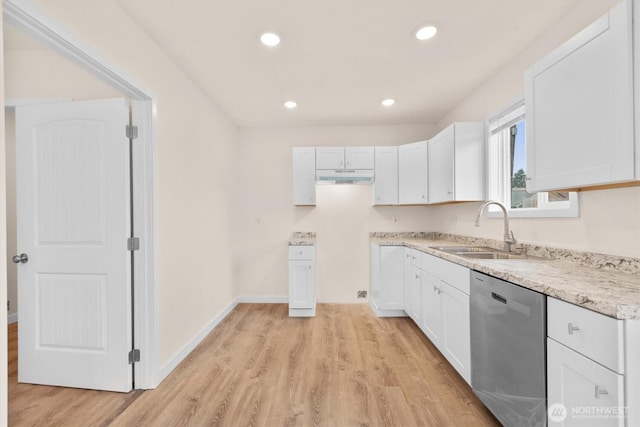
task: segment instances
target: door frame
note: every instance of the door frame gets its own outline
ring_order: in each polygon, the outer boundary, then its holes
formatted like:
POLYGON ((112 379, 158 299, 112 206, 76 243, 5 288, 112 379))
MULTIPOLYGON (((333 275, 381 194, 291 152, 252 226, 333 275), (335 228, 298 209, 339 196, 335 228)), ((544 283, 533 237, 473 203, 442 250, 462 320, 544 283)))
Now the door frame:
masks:
POLYGON ((133 198, 137 202, 134 211, 133 227, 136 235, 140 240, 140 247, 134 258, 134 320, 135 347, 140 350, 140 362, 136 364, 135 384, 137 389, 151 389, 156 387, 160 382, 157 356, 159 338, 158 325, 157 258, 157 175, 156 142, 157 138, 156 101, 155 95, 105 58, 100 54, 29 1, 19 0, 3 0, 3 21, 10 23, 41 42, 62 56, 120 92, 131 100, 133 122, 138 128, 138 137, 133 146, 133 198))

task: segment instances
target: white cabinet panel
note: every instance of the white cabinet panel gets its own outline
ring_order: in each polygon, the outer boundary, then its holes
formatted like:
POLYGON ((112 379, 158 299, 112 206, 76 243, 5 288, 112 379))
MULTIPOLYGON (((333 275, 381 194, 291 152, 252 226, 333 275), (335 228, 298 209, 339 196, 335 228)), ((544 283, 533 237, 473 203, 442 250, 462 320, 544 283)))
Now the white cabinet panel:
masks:
MULTIPOLYGON (((574 426, 592 426, 596 427, 617 426, 621 427, 625 425, 624 414, 624 377, 606 368, 557 342, 553 339, 547 338, 547 370, 548 404, 551 409, 551 414, 554 414, 554 405, 563 404, 566 411, 566 418, 556 424, 554 420, 553 424, 567 427, 574 426)), ((562 415, 561 411, 556 415, 562 415)))
POLYGON ((412 266, 412 275, 410 279, 411 283, 411 301, 409 315, 415 323, 419 326, 422 324, 422 286, 421 282, 422 272, 418 267, 412 266))
POLYGON ((408 316, 411 310, 411 297, 413 266, 412 249, 405 247, 404 260, 404 305, 403 307, 408 316))
POLYGON ((440 342, 442 325, 441 320, 440 282, 440 279, 426 272, 422 272, 422 321, 421 328, 427 336, 436 346, 440 342))
POLYGON ((300 246, 290 245, 289 250, 289 316, 296 317, 308 317, 315 316, 316 300, 315 265, 315 246, 300 246))
POLYGON ((390 317, 405 316, 405 303, 404 299, 405 287, 405 246, 390 246, 378 245, 373 242, 370 246, 371 277, 370 278, 370 303, 377 316, 382 317, 390 317))
POLYGON ((627 181, 636 179, 637 145, 634 141, 633 59, 631 5, 630 1, 621 4, 568 41, 526 72, 526 119, 528 192, 574 188, 627 181))
POLYGON ((423 141, 399 146, 399 204, 426 204, 428 201, 428 174, 427 141, 423 141))
POLYGON ((428 141, 428 195, 429 203, 442 203, 454 201, 470 201, 481 200, 485 199, 484 182, 485 178, 484 131, 484 123, 471 123, 454 123, 428 141))
POLYGON ((339 169, 374 169, 374 147, 366 146, 361 147, 316 147, 316 169, 328 170, 339 169))
POLYGON ((345 169, 344 147, 316 147, 316 169, 345 169))
POLYGON ((345 169, 374 169, 374 147, 345 147, 345 169))
POLYGON ((375 178, 373 186, 373 205, 394 205, 398 204, 398 146, 391 146, 389 147, 375 147, 375 178))
POLYGON ((624 373, 624 325, 622 320, 615 319, 554 298, 547 297, 548 336, 607 367, 620 373, 624 373))
POLYGON ((293 205, 315 205, 316 201, 315 167, 316 169, 315 148, 293 148, 293 174, 292 178, 293 184, 293 205))
POLYGON ((469 295, 462 292, 445 282, 441 282, 439 287, 440 291, 439 294, 441 302, 441 321, 442 325, 439 349, 451 364, 469 384, 471 380, 470 363, 470 318, 469 295))

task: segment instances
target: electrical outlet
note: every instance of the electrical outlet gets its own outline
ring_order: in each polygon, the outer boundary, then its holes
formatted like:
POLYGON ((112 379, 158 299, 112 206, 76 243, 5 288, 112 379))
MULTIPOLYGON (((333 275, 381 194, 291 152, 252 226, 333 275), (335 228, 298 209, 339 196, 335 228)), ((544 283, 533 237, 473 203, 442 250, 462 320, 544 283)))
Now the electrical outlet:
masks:
POLYGON ((363 298, 367 298, 367 291, 365 290, 361 290, 357 291, 357 298, 359 299, 363 298))

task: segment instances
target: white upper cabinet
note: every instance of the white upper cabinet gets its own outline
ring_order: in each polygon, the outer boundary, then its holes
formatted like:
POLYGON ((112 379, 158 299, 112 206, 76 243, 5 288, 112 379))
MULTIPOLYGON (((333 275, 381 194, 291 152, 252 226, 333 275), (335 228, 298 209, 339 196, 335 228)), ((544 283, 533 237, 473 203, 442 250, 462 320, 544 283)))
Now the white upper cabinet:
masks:
POLYGON ((344 160, 344 147, 316 147, 316 169, 344 169, 345 165, 344 160))
POLYGON ((316 157, 316 149, 312 147, 310 148, 307 147, 303 148, 293 148, 293 205, 316 205, 316 186, 315 179, 316 157))
POLYGON ((345 147, 345 169, 374 169, 374 147, 345 147))
POLYGON ((375 179, 373 185, 373 205, 398 205, 398 146, 379 147, 379 146, 375 148, 375 179))
MULTIPOLYGON (((616 7, 532 67, 525 75, 526 96, 527 188, 529 192, 563 189, 569 189, 630 181, 640 179, 640 146, 634 139, 634 107, 633 50, 640 48, 640 34, 633 41, 632 14, 639 16, 639 3, 627 0, 616 7)), ((640 81, 636 81, 635 96, 640 100, 640 81)))
POLYGON ((316 147, 316 169, 326 170, 353 169, 374 169, 374 147, 316 147))
POLYGON ((398 147, 399 169, 399 204, 426 204, 428 201, 428 174, 427 169, 428 165, 427 156, 427 140, 415 143, 403 145, 398 147))
POLYGON ((485 196, 484 185, 485 174, 484 133, 484 123, 454 123, 428 141, 428 203, 441 203, 455 201, 473 201, 484 200, 485 196))

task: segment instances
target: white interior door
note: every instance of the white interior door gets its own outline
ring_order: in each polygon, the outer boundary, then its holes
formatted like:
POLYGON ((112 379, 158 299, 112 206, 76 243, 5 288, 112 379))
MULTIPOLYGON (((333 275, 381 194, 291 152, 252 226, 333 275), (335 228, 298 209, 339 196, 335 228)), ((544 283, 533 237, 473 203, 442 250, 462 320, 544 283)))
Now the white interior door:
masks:
POLYGON ((132 369, 128 362, 131 339, 130 253, 127 249, 127 239, 130 233, 129 164, 129 143, 124 129, 129 120, 127 103, 120 99, 27 106, 16 108, 17 168, 17 225, 18 253, 27 255, 29 260, 18 265, 19 367, 18 379, 22 382, 127 392, 132 388, 132 369))

